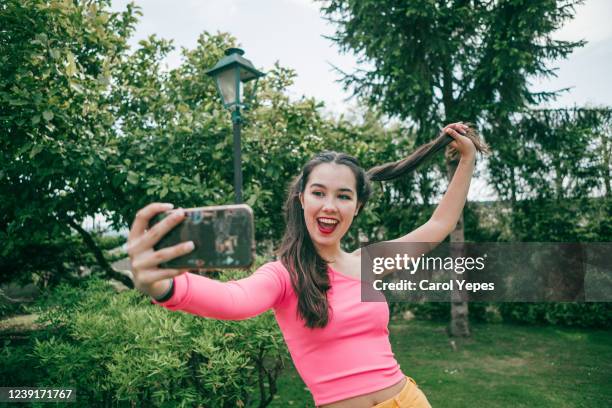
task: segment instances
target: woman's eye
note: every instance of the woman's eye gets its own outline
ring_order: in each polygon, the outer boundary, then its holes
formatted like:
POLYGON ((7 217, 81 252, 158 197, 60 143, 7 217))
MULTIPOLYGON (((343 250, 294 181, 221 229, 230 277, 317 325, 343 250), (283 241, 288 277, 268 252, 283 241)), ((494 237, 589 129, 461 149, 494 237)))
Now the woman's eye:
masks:
MULTIPOLYGON (((313 191, 312 193, 314 196, 321 197, 325 196, 325 193, 321 191, 313 191)), ((343 200, 351 200, 351 196, 344 194, 340 194, 342 195, 337 196, 343 200)))

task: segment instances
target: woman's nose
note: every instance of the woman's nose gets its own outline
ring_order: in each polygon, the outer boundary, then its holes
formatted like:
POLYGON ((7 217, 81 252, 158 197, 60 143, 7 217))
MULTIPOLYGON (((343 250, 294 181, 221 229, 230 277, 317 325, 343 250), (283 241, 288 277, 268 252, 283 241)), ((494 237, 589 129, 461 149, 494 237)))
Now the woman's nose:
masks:
POLYGON ((325 202, 323 206, 323 211, 328 212, 335 212, 336 210, 336 206, 334 200, 330 198, 330 199, 325 200, 325 202))

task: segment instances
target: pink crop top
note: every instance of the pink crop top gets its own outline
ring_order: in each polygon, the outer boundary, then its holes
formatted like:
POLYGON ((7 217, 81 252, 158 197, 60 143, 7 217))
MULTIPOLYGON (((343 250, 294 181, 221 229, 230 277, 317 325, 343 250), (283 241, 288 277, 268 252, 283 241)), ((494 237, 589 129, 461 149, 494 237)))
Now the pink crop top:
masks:
POLYGON ((239 320, 253 317, 272 308, 293 360, 295 367, 312 394, 317 406, 334 402, 384 389, 401 381, 405 377, 391 350, 388 330, 389 310, 386 302, 361 302, 361 281, 340 273, 329 267, 331 288, 328 292, 328 298, 331 308, 330 320, 325 328, 308 329, 304 325, 304 321, 296 315, 297 298, 291 284, 289 273, 279 260, 265 264, 248 277, 235 281, 221 282, 191 273, 186 273, 174 279, 174 294, 165 302, 152 301, 171 310, 179 310, 206 317, 228 320, 239 320))

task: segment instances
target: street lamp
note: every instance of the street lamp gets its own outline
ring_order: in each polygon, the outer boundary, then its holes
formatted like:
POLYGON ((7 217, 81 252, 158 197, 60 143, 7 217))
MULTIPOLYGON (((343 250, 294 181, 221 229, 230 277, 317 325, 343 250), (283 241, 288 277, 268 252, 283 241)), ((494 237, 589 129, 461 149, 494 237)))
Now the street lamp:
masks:
POLYGON ((218 61, 214 67, 205 73, 214 78, 219 93, 222 99, 223 105, 232 112, 233 131, 234 143, 234 173, 235 203, 242 203, 242 181, 240 137, 241 127, 241 119, 240 108, 248 108, 248 104, 253 98, 256 91, 258 79, 265 74, 257 70, 250 61, 243 57, 244 51, 238 48, 230 48, 225 51, 225 57, 218 61), (254 80, 255 82, 249 95, 243 95, 247 89, 242 84, 254 80))

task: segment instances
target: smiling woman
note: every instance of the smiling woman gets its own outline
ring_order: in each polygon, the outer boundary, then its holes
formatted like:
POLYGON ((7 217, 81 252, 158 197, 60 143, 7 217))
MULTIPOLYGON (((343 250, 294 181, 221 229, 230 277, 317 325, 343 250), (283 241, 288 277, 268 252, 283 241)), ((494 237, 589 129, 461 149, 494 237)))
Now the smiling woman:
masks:
POLYGON ((147 221, 158 212, 167 209, 161 204, 153 204, 140 211, 133 224, 128 243, 136 287, 155 298, 155 302, 171 310, 180 310, 207 317, 231 320, 245 319, 273 309, 296 368, 311 392, 317 406, 328 408, 352 408, 431 407, 414 380, 403 373, 391 349, 388 330, 389 310, 386 302, 361 302, 360 249, 348 253, 341 249, 341 240, 370 197, 371 191, 370 179, 389 180, 406 174, 437 151, 450 135, 453 141, 450 145, 462 158, 447 192, 429 222, 394 241, 403 242, 439 242, 448 235, 456 223, 465 202, 474 166, 476 151, 485 148, 475 133, 465 125, 459 123, 447 126, 436 140, 420 148, 412 155, 398 163, 388 163, 366 172, 355 158, 344 153, 322 152, 310 160, 291 184, 285 206, 286 230, 278 252, 279 261, 267 263, 247 278, 223 283, 183 271, 158 269, 157 264, 192 250, 187 245, 178 245, 161 253, 152 251, 152 247, 162 235, 183 219, 184 213, 178 209, 174 217, 167 217, 168 223, 159 223, 146 232, 147 221))
MULTIPOLYGON (((332 163, 324 163, 313 169, 304 192, 299 194, 307 228, 311 238, 317 247, 317 251, 326 259, 326 245, 334 242, 339 245, 339 240, 333 238, 337 235, 341 237, 345 235, 358 211, 356 179, 352 169, 347 165, 332 163)), ((338 248, 329 248, 333 251, 338 248)))

